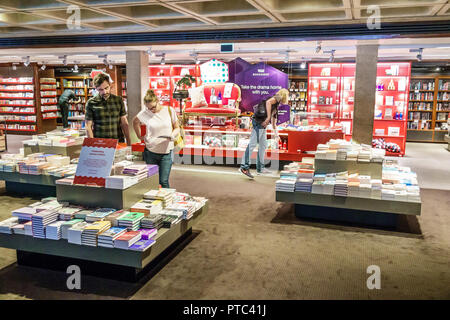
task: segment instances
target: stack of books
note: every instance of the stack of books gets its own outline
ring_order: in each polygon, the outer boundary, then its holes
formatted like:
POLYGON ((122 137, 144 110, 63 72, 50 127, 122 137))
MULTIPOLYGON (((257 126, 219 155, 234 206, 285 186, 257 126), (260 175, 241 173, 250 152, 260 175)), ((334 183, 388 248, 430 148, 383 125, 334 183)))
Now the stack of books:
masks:
POLYGON ((157 229, 140 229, 139 231, 141 234, 141 239, 146 240, 148 240, 152 238, 157 235, 157 229))
POLYGON ((162 201, 163 207, 166 207, 173 203, 174 195, 176 191, 175 189, 171 189, 161 188, 163 189, 155 190, 151 190, 144 194, 144 199, 153 200, 158 200, 162 201))
POLYGON ((101 247, 114 248, 114 240, 115 240, 120 236, 126 232, 127 232, 127 229, 123 227, 112 227, 110 228, 98 235, 98 246, 101 247))
POLYGON ((147 165, 143 164, 142 165, 134 164, 135 165, 128 166, 124 168, 123 173, 124 175, 128 175, 136 177, 139 180, 137 181, 141 181, 146 178, 147 178, 148 174, 148 169, 147 165))
POLYGON ((347 156, 346 160, 349 161, 357 161, 359 152, 357 151, 349 151, 347 152, 347 156))
POLYGON ((125 227, 130 231, 136 231, 138 230, 140 226, 140 222, 144 217, 144 213, 140 212, 131 212, 129 213, 124 215, 117 219, 119 228, 120 227, 125 227))
POLYGON ((146 216, 152 214, 158 214, 163 208, 163 202, 160 200, 149 200, 143 199, 133 205, 130 209, 130 211, 135 212, 140 212, 145 214, 146 216))
POLYGON ((68 240, 68 230, 75 225, 84 221, 81 219, 73 219, 69 221, 64 221, 62 225, 61 226, 61 238, 64 239, 68 240))
POLYGON ((148 175, 148 177, 152 176, 158 173, 159 173, 159 167, 156 165, 147 165, 148 175))
POLYGON ((58 210, 59 219, 61 220, 68 221, 72 219, 77 212, 81 211, 81 208, 71 207, 64 207, 58 210))
POLYGON ((159 229, 162 227, 163 223, 163 216, 159 214, 155 214, 157 215, 149 215, 141 220, 141 226, 142 228, 151 229, 159 229))
POLYGON ((67 232, 67 239, 69 243, 78 244, 76 245, 81 245, 82 241, 81 239, 83 230, 85 227, 89 225, 87 222, 83 221, 81 222, 76 224, 69 228, 67 232))
POLYGON ((32 223, 33 237, 46 239, 45 232, 45 226, 46 226, 58 220, 58 214, 56 210, 45 210, 40 212, 33 215, 32 219, 32 223))
POLYGON ((100 208, 91 213, 87 215, 85 220, 88 222, 102 221, 103 220, 109 215, 115 212, 117 210, 110 208, 100 208))
POLYGON ((371 179, 370 181, 371 189, 371 193, 370 198, 375 199, 381 199, 382 197, 382 180, 378 179, 371 179))
POLYGON ((126 250, 132 245, 141 239, 141 233, 138 231, 129 231, 124 233, 117 237, 114 241, 114 246, 115 248, 126 249, 126 250))
POLYGON ((337 174, 336 173, 336 178, 334 188, 334 195, 336 196, 340 196, 347 197, 348 195, 348 173, 346 172, 341 172, 337 174))
POLYGON ((16 217, 12 217, 0 222, 0 233, 12 234, 12 232, 11 228, 16 225, 19 224, 19 219, 16 217))
POLYGON ((372 188, 370 183, 361 183, 360 181, 359 192, 359 197, 364 198, 372 198, 371 193, 372 195, 372 188))
POLYGON ((120 210, 113 212, 105 217, 104 221, 110 221, 112 226, 116 227, 118 226, 118 222, 117 219, 124 215, 129 213, 128 211, 120 210))
POLYGON ((371 151, 369 150, 361 150, 358 155, 357 161, 360 162, 370 162, 371 158, 371 151))
POLYGON ((164 214, 163 217, 164 217, 163 222, 163 223, 162 227, 165 228, 169 228, 169 229, 174 225, 181 221, 182 220, 178 217, 177 216, 164 214))
POLYGON ((295 192, 311 192, 313 181, 313 179, 311 178, 298 178, 295 184, 295 192))
POLYGON ((173 211, 181 214, 180 218, 186 220, 191 219, 194 213, 195 213, 196 209, 197 208, 195 203, 191 201, 184 201, 182 202, 178 202, 171 205, 167 207, 165 211, 167 212, 173 211))
POLYGON ((81 244, 84 245, 93 246, 97 246, 97 235, 105 231, 111 227, 111 223, 108 221, 97 221, 84 227, 82 231, 81 240, 81 244))
POLYGON ((30 221, 24 224, 24 229, 25 233, 24 234, 28 236, 32 236, 33 235, 32 232, 32 222, 30 221))
POLYGON ((120 175, 112 175, 114 176, 110 176, 105 179, 105 187, 111 189, 119 189, 123 190, 128 188, 138 183, 139 181, 137 177, 136 176, 120 175))
POLYGON ((31 221, 33 215, 37 213, 37 211, 35 208, 31 207, 25 207, 14 210, 11 215, 16 217, 21 221, 31 221))
POLYGON ((93 213, 95 210, 84 209, 76 212, 75 211, 74 218, 79 219, 81 219, 85 220, 88 215, 93 213))
POLYGON ((21 223, 20 223, 18 224, 17 224, 11 227, 11 230, 13 234, 18 234, 25 235, 25 224, 21 223))
POLYGON ((276 181, 276 191, 289 192, 294 192, 295 190, 296 180, 292 179, 281 179, 276 181))
POLYGON ((55 222, 50 224, 46 226, 45 230, 45 234, 47 239, 58 240, 62 239, 61 238, 61 227, 64 222, 65 224, 65 221, 57 221, 55 222))
POLYGON ((129 250, 136 251, 144 252, 154 244, 155 244, 155 240, 150 239, 144 240, 146 239, 142 239, 137 241, 128 248, 129 250))
POLYGON ((336 160, 346 160, 347 158, 347 150, 345 149, 338 149, 336 157, 336 160))

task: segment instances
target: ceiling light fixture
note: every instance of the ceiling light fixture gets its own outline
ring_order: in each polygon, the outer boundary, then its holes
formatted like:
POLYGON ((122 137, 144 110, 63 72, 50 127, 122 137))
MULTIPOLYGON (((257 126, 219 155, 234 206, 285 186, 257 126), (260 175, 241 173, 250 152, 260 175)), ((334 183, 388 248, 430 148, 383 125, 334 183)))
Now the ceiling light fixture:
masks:
POLYGON ((28 56, 25 58, 24 65, 26 67, 28 67, 30 63, 30 56, 28 56))
POLYGON ((43 71, 47 68, 46 67, 45 63, 43 63, 40 69, 43 71))
POLYGON ((305 58, 303 56, 302 59, 303 61, 301 62, 300 67, 301 69, 305 69, 306 67, 306 61, 304 61, 305 58))
POLYGON ((17 68, 16 64, 13 64, 12 66, 12 70, 17 70, 17 68))
POLYGON ((418 48, 420 49, 410 49, 409 52, 418 52, 417 56, 416 57, 419 62, 422 61, 423 57, 423 48, 418 48))
POLYGON ((439 71, 441 71, 441 69, 442 68, 438 67, 434 70, 439 71))
POLYGON ((333 63, 335 58, 335 54, 334 56, 336 50, 334 49, 333 49, 329 51, 323 51, 323 53, 330 53, 330 56, 328 60, 331 63, 333 63))
POLYGON ((289 63, 290 57, 289 58, 289 53, 290 52, 286 51, 285 56, 284 63, 289 63))
POLYGON ((165 53, 162 53, 161 60, 161 65, 165 65, 165 61, 166 63, 165 58, 165 53))
POLYGON ((317 41, 316 44, 315 52, 317 53, 321 53, 320 52, 322 49, 321 45, 321 41, 317 41))
POLYGON ((66 66, 67 66, 67 55, 64 55, 63 58, 63 65, 66 66))
POLYGON ((77 72, 75 73, 79 72, 78 66, 76 63, 73 68, 73 72, 77 72))

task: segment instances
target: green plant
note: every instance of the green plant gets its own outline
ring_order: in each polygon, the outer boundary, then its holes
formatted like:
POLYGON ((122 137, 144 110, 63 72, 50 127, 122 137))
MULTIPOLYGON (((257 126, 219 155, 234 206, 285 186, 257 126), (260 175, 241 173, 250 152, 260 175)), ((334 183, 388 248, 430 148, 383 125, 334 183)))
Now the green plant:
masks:
POLYGON ((192 83, 195 82, 195 78, 191 75, 184 75, 176 84, 177 88, 186 90, 186 88, 192 86, 192 83))

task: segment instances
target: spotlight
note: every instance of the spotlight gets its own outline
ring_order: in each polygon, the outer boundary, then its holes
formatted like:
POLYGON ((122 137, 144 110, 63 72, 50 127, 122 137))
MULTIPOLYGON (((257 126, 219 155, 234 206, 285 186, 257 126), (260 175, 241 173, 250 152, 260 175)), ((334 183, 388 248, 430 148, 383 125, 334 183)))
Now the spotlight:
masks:
POLYGON ((438 67, 434 70, 437 71, 441 71, 441 69, 442 68, 438 67))
POLYGON ((423 48, 418 48, 420 49, 410 49, 409 52, 418 52, 417 56, 416 57, 419 62, 422 61, 423 57, 423 48))
POLYGON ((73 68, 73 72, 79 72, 78 66, 76 63, 73 68))
POLYGON ((161 61, 161 65, 165 65, 165 53, 162 53, 161 61))
POLYGON ((43 64, 40 69, 43 71, 46 69, 46 65, 44 64, 43 64))
POLYGON ((306 62, 304 61, 302 61, 300 65, 301 70, 302 69, 305 69, 306 67, 306 62))
POLYGON ((321 53, 320 52, 322 49, 321 45, 321 41, 317 41, 316 46, 315 52, 317 53, 321 53))
POLYGON ((67 55, 64 55, 63 58, 63 65, 66 66, 67 66, 67 55))
POLYGON ((12 66, 12 70, 17 70, 17 67, 14 63, 12 66))
POLYGON ((109 66, 108 66, 110 70, 113 69, 113 64, 110 62, 109 66))
POLYGON ((334 55, 336 50, 334 49, 329 51, 324 51, 324 53, 330 53, 330 56, 328 61, 331 63, 334 62, 335 57, 334 55))
POLYGON ((25 67, 28 67, 30 63, 30 56, 27 56, 25 61, 24 64, 25 67))

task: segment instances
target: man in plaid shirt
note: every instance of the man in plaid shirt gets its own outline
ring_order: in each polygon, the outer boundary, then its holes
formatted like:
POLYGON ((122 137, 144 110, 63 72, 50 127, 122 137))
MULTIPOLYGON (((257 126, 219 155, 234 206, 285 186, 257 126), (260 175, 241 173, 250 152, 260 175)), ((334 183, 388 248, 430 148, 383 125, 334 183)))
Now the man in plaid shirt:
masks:
POLYGON ((124 135, 129 146, 131 143, 129 132, 129 127, 124 103, 121 97, 111 94, 110 80, 109 75, 102 73, 98 73, 94 78, 93 82, 98 94, 87 101, 86 106, 86 114, 85 116, 87 133, 89 138, 105 138, 118 139, 120 143, 124 135))

